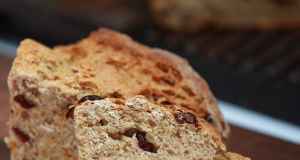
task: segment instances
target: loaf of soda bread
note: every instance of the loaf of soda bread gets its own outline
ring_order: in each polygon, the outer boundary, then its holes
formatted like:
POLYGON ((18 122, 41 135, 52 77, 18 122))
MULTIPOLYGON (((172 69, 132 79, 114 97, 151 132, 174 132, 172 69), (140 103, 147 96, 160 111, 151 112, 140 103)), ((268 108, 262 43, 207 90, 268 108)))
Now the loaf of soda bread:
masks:
POLYGON ((159 25, 167 29, 174 31, 187 31, 192 32, 207 27, 235 29, 257 29, 261 30, 288 29, 300 29, 300 0, 228 0, 224 1, 210 0, 191 0, 187 1, 177 0, 150 0, 149 4, 152 16, 159 25))
MULTIPOLYGON (((229 159, 227 154, 225 145, 222 143, 220 134, 204 119, 196 117, 194 112, 175 105, 164 105, 151 103, 143 96, 139 95, 127 100, 122 99, 108 98, 103 99, 100 97, 96 100, 94 100, 95 95, 90 95, 82 98, 76 105, 74 110, 75 132, 78 143, 79 160, 104 159, 157 159, 165 160, 168 159, 172 160, 193 159, 205 160, 220 159, 229 159)), ((230 159, 250 159, 232 154, 230 159)))
POLYGON ((74 104, 82 96, 94 94, 100 95, 105 98, 114 98, 127 99, 139 95, 143 95, 151 102, 158 104, 175 104, 193 110, 198 117, 205 118, 221 134, 224 139, 228 138, 229 128, 217 106, 217 102, 206 83, 189 65, 187 61, 169 52, 158 49, 150 48, 134 41, 126 35, 107 29, 102 28, 91 33, 89 37, 74 44, 49 48, 31 39, 24 39, 17 50, 17 56, 14 61, 8 79, 8 84, 10 93, 11 115, 9 121, 9 136, 5 140, 11 150, 11 159, 49 159, 77 159, 78 153, 72 118, 68 114, 68 107, 74 104))

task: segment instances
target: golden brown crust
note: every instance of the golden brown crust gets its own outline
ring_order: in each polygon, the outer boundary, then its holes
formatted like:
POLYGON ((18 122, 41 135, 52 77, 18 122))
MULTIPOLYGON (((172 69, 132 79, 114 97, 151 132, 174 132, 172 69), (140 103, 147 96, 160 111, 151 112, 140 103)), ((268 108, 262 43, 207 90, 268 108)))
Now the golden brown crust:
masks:
MULTIPOLYGON (((137 57, 142 56, 150 61, 143 61, 143 63, 146 67, 142 68, 145 70, 151 69, 154 79, 162 80, 160 76, 154 74, 159 74, 162 70, 166 69, 168 75, 173 77, 167 77, 164 80, 168 82, 168 78, 174 79, 176 80, 169 80, 169 83, 174 83, 171 81, 175 81, 179 79, 178 86, 181 86, 187 95, 185 100, 181 100, 177 103, 172 101, 172 103, 186 107, 196 112, 200 117, 204 117, 210 115, 214 119, 219 119, 212 124, 221 132, 223 137, 228 137, 229 132, 229 128, 222 115, 218 108, 216 99, 211 92, 206 82, 200 77, 198 73, 194 71, 186 60, 176 55, 161 49, 151 49, 148 47, 137 43, 131 40, 128 36, 116 33, 116 32, 106 29, 100 29, 97 31, 92 33, 90 37, 92 40, 112 47, 116 49, 122 50, 127 53, 137 57), (151 63, 147 65, 147 62, 151 63)), ((169 101, 175 98, 168 95, 157 91, 157 94, 162 94, 169 101)), ((172 85, 168 90, 172 90, 172 85)), ((165 73, 162 73, 163 78, 165 73)))

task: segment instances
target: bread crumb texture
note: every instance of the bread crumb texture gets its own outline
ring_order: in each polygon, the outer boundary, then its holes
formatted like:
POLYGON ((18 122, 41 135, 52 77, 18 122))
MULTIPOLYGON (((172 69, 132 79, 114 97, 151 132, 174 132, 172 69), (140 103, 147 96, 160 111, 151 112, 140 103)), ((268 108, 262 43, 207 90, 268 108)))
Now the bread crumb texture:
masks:
POLYGON ((87 101, 77 106, 74 111, 75 123, 75 131, 78 142, 79 156, 79 160, 100 159, 179 159, 224 160, 247 160, 247 158, 234 153, 226 152, 226 147, 222 142, 220 134, 207 122, 202 118, 193 117, 194 112, 175 105, 161 105, 150 102, 143 96, 135 96, 134 98, 126 100, 124 103, 115 103, 119 101, 113 98, 108 98, 100 100, 91 101, 87 101), (192 115, 193 122, 187 117, 183 118, 185 123, 180 123, 177 116, 178 112, 192 115), (141 134, 145 137, 140 138, 141 134))
POLYGON ((220 135, 202 118, 198 118, 196 124, 187 124, 189 123, 179 124, 176 120, 175 115, 177 111, 192 113, 192 111, 187 111, 181 107, 156 105, 150 102, 142 96, 137 96, 132 99, 127 100, 124 105, 114 103, 113 100, 108 99, 93 101, 86 101, 81 105, 76 107, 74 112, 75 120, 75 130, 79 145, 79 159, 121 159, 154 159, 213 159, 214 155, 224 154, 226 148, 222 143, 220 135), (138 144, 137 134, 141 132, 145 134, 146 140, 153 145, 153 150, 149 151, 142 149, 138 144))

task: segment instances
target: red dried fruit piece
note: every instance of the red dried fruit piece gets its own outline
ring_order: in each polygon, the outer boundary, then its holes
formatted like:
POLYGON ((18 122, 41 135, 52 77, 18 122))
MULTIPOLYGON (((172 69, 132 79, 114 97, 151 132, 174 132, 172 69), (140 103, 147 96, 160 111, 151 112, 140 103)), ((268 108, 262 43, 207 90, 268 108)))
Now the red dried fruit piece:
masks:
POLYGON ((14 97, 14 101, 18 102, 21 106, 22 107, 26 109, 29 109, 35 107, 35 104, 31 103, 27 100, 26 99, 23 95, 18 95, 14 97))
POLYGON ((12 127, 12 129, 13 131, 20 141, 24 143, 29 141, 30 139, 30 137, 21 130, 20 129, 16 127, 12 127))
POLYGON ((71 119, 74 120, 74 111, 75 107, 71 107, 73 108, 69 108, 68 111, 65 116, 67 119, 71 119))
POLYGON ((197 117, 193 114, 189 112, 188 111, 185 115, 186 123, 190 124, 194 124, 197 128, 198 125, 198 122, 197 117))
POLYGON ((194 124, 197 128, 198 126, 198 122, 197 117, 193 114, 189 112, 183 112, 179 110, 175 111, 174 112, 174 117, 177 123, 182 124, 186 123, 190 124, 194 124))
POLYGON ((179 111, 175 111, 174 114, 175 119, 177 123, 182 124, 185 122, 184 112, 177 110, 179 111))
POLYGON ((145 133, 141 132, 137 132, 136 135, 137 140, 139 141, 138 144, 140 148, 146 151, 150 152, 154 152, 154 148, 153 144, 147 141, 145 137, 145 133))
POLYGON ((78 102, 78 104, 80 104, 88 100, 92 101, 97 100, 99 100, 104 99, 100 96, 96 95, 89 95, 82 97, 78 102))

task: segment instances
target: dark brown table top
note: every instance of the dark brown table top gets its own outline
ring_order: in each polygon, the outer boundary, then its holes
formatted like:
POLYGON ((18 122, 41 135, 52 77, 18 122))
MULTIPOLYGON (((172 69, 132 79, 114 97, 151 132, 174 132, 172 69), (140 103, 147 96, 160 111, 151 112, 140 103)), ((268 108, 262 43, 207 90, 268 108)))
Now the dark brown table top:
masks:
MULTIPOLYGON (((239 153, 245 156, 249 157, 253 160, 295 160, 300 159, 300 146, 295 144, 294 144, 274 138, 264 135, 245 129, 235 126, 231 125, 231 135, 230 139, 228 143, 228 151, 239 153)), ((4 143, 3 139, 7 134, 8 129, 6 125, 9 115, 9 96, 7 84, 6 80, 13 60, 12 58, 8 58, 0 54, 0 66, 1 70, 0 75, 0 133, 0 159, 5 160, 9 159, 9 150, 4 143)))

